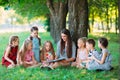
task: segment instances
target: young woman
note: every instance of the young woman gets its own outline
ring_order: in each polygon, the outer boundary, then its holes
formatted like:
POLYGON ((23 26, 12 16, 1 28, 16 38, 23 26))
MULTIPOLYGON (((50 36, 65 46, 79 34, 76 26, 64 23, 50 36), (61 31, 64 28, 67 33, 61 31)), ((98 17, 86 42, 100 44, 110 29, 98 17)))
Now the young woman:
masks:
POLYGON ((74 43, 71 38, 71 36, 69 30, 65 29, 64 28, 61 32, 61 38, 57 45, 56 59, 62 58, 66 58, 65 59, 54 63, 51 67, 51 68, 55 68, 59 66, 66 66, 71 64, 71 61, 72 63, 75 59, 76 49, 76 47, 74 43))

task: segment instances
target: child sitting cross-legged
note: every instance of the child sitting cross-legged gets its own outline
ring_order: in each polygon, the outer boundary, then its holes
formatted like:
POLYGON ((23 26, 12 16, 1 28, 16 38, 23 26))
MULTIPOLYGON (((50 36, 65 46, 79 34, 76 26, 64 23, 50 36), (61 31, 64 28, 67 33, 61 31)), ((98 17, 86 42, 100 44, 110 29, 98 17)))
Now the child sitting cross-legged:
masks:
POLYGON ((51 42, 52 41, 46 41, 43 46, 41 53, 41 57, 42 67, 45 67, 52 66, 53 63, 48 63, 48 61, 56 59, 55 58, 55 54, 53 46, 51 42))
POLYGON ((36 67, 40 65, 36 63, 38 62, 34 59, 34 54, 32 50, 32 41, 28 39, 26 39, 23 44, 18 54, 17 62, 18 60, 18 65, 21 65, 25 67, 25 68, 30 67, 36 67))

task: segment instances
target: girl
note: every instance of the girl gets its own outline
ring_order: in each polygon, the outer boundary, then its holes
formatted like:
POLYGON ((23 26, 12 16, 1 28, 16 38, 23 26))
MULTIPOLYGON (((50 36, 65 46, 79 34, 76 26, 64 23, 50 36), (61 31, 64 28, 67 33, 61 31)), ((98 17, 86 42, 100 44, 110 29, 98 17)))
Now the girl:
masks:
POLYGON ((17 54, 18 50, 19 40, 18 36, 11 36, 9 40, 9 43, 7 47, 5 53, 4 51, 4 56, 2 58, 2 65, 6 66, 7 68, 11 68, 15 67, 17 63, 16 58, 17 58, 17 54))
POLYGON ((78 44, 77 55, 76 62, 74 62, 73 61, 72 66, 76 66, 78 68, 82 68, 84 65, 83 64, 86 60, 87 62, 88 52, 86 48, 86 38, 84 37, 80 38, 78 40, 77 46, 78 44))
POLYGON ((44 67, 54 64, 52 63, 48 64, 50 63, 47 63, 47 61, 52 60, 56 59, 55 58, 55 54, 53 46, 51 42, 50 41, 46 41, 43 46, 41 53, 41 58, 42 66, 44 67))
POLYGON ((40 50, 41 40, 38 35, 38 28, 35 26, 31 28, 31 34, 29 38, 30 38, 31 41, 32 39, 33 48, 32 51, 33 49, 35 59, 39 64, 40 60, 40 50))
POLYGON ((18 54, 18 63, 19 65, 23 65, 25 67, 34 67, 36 64, 37 63, 34 58, 34 53, 32 51, 32 41, 28 39, 26 39, 21 48, 18 54))
POLYGON ((61 38, 57 45, 57 48, 56 59, 65 58, 65 59, 54 63, 52 66, 50 66, 52 69, 57 67, 60 66, 67 66, 71 64, 71 61, 72 63, 75 59, 76 49, 76 47, 74 43, 71 38, 71 36, 69 30, 65 29, 64 28, 61 32, 61 38))
POLYGON ((94 63, 90 64, 92 63, 89 64, 88 62, 87 68, 90 70, 98 70, 96 69, 103 70, 109 70, 113 67, 111 67, 111 63, 112 59, 110 54, 107 48, 108 44, 108 40, 105 38, 100 38, 98 41, 98 47, 101 48, 102 52, 100 56, 102 58, 99 59, 92 55, 91 59, 95 60, 94 63))

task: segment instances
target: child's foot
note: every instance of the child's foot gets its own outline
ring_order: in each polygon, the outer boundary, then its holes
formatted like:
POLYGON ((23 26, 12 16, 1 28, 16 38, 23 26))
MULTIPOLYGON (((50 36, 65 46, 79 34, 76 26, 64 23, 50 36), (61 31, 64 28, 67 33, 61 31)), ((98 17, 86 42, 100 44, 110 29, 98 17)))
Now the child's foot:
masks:
POLYGON ((52 70, 54 69, 50 66, 45 66, 41 65, 40 68, 43 69, 52 70))
POLYGON ((52 66, 48 66, 49 70, 53 70, 54 68, 52 66))

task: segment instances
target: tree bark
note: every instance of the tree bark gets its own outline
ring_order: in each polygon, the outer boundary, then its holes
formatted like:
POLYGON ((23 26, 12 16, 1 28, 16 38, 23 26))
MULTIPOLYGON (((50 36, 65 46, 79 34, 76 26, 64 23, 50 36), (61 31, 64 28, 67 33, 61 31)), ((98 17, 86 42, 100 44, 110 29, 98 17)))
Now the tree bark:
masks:
POLYGON ((106 18, 107 28, 106 28, 109 34, 110 27, 109 29, 109 19, 108 8, 108 4, 106 7, 106 18))
POLYGON ((92 13, 92 31, 93 33, 94 21, 94 10, 92 13))
POLYGON ((69 17, 68 21, 69 25, 69 29, 71 33, 72 38, 76 43, 78 39, 78 38, 83 37, 87 37, 88 33, 87 31, 88 27, 88 5, 87 0, 69 0, 68 3, 68 7, 69 17))
POLYGON ((118 17, 119 15, 118 20, 118 24, 119 32, 120 34, 120 0, 118 2, 118 17))
MULTIPOLYGON (((119 45, 120 43, 120 0, 118 0, 118 22, 119 34, 119 45)), ((119 73, 117 74, 120 74, 120 58, 119 59, 119 73)), ((119 53, 120 51, 120 45, 119 47, 119 53)), ((120 57, 120 55, 118 56, 120 57)), ((119 79, 120 80, 120 76, 119 79)))
POLYGON ((62 2, 58 1, 59 2, 53 2, 53 0, 47 0, 47 5, 49 9, 51 15, 50 18, 51 18, 50 21, 50 29, 51 27, 50 31, 51 35, 56 43, 60 38, 60 31, 64 28, 66 27, 66 18, 68 10, 67 5, 67 3, 68 5, 67 0, 64 2, 60 1, 62 2))

